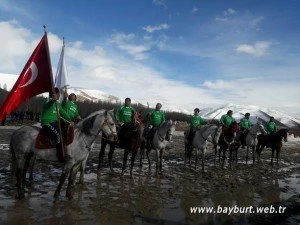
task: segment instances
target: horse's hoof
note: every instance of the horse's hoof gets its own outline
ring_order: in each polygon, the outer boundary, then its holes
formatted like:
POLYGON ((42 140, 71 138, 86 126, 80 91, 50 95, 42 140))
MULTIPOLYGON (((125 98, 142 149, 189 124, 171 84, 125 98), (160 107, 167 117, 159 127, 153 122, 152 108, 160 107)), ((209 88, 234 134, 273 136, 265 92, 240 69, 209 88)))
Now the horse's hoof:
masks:
POLYGON ((24 199, 25 197, 25 196, 24 192, 19 192, 21 193, 17 193, 19 194, 15 197, 18 198, 20 200, 24 199))

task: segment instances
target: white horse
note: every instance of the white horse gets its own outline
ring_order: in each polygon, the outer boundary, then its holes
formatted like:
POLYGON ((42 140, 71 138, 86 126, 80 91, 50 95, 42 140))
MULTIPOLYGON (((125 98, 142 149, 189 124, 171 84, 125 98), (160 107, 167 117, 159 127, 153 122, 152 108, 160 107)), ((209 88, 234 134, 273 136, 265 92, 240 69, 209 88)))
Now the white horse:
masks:
MULTIPOLYGON (((113 110, 107 111, 101 110, 96 112, 95 112, 77 124, 74 131, 74 141, 67 146, 67 152, 66 161, 61 175, 59 184, 54 195, 55 198, 59 196, 61 188, 65 180, 69 175, 69 181, 66 193, 66 197, 72 198, 72 190, 78 170, 81 169, 81 181, 83 178, 83 173, 88 155, 95 140, 101 131, 112 141, 117 139, 116 128, 113 118, 113 110)), ((56 149, 35 149, 35 141, 41 128, 32 126, 24 126, 12 133, 10 144, 13 166, 16 170, 18 194, 19 199, 24 198, 24 186, 27 170, 32 156, 38 159, 42 159, 48 161, 58 161, 56 149)))
POLYGON ((246 165, 248 161, 249 148, 250 149, 251 147, 252 151, 253 163, 254 166, 255 160, 255 149, 258 142, 257 135, 260 133, 265 134, 267 133, 264 127, 261 123, 256 123, 258 124, 253 125, 249 130, 246 137, 246 144, 247 148, 246 153, 246 165))
POLYGON ((218 142, 218 141, 222 131, 221 127, 215 126, 217 125, 209 124, 211 125, 206 125, 202 126, 199 130, 197 130, 194 137, 192 141, 192 146, 188 146, 188 133, 189 132, 185 133, 185 165, 187 156, 189 159, 189 164, 191 168, 191 160, 192 152, 194 148, 196 149, 195 162, 195 170, 197 167, 199 150, 201 150, 202 166, 202 170, 204 173, 204 160, 208 142, 211 142, 214 146, 216 149, 218 142))
POLYGON ((147 150, 146 152, 147 156, 149 165, 149 169, 151 169, 151 161, 149 156, 149 152, 153 149, 156 150, 156 160, 157 158, 156 167, 156 174, 159 170, 160 174, 162 171, 162 159, 164 152, 165 149, 167 145, 171 140, 174 132, 175 131, 176 121, 175 121, 170 120, 165 122, 158 128, 157 129, 151 142, 151 146, 147 145, 147 141, 144 136, 143 138, 140 153, 140 166, 142 166, 142 162, 144 154, 144 150, 146 146, 147 150))

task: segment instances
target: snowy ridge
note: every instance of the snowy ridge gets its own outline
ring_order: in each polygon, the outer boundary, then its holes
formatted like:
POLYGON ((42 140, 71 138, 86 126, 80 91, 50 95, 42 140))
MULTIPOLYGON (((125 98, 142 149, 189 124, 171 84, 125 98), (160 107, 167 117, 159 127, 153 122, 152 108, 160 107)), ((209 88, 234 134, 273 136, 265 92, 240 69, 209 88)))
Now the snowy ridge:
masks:
POLYGON ((245 106, 247 105, 241 105, 229 103, 224 106, 221 107, 216 109, 209 112, 203 113, 202 114, 203 117, 209 119, 220 119, 222 115, 226 114, 228 110, 232 110, 233 112, 233 116, 238 122, 242 118, 243 118, 246 113, 249 112, 251 116, 250 115, 250 120, 255 124, 258 120, 266 122, 272 116, 275 118, 276 122, 279 126, 284 126, 292 128, 300 128, 300 120, 298 119, 283 113, 276 110, 269 109, 251 105, 245 106))

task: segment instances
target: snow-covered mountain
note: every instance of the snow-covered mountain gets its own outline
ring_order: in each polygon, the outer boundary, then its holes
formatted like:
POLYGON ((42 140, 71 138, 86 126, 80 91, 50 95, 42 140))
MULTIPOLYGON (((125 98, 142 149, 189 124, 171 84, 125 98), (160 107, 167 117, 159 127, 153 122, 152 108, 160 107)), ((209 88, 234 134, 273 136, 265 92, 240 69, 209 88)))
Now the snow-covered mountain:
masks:
POLYGON ((202 117, 209 119, 220 119, 222 115, 226 114, 228 110, 232 110, 233 112, 233 118, 235 118, 238 122, 248 111, 250 114, 250 120, 254 123, 256 123, 258 119, 259 120, 263 122, 267 122, 272 115, 275 119, 275 122, 280 126, 285 127, 296 128, 300 128, 300 119, 298 119, 283 113, 276 110, 269 109, 251 105, 239 105, 230 103, 223 106, 222 107, 206 112, 202 113, 202 117))

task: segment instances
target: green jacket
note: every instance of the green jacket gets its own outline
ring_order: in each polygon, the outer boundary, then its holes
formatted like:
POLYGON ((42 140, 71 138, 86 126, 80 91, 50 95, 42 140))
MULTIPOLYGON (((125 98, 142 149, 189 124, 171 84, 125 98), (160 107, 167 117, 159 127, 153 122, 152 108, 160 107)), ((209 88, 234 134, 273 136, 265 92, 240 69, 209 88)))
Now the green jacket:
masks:
POLYGON ((198 115, 193 115, 190 122, 190 128, 198 128, 198 127, 207 123, 207 121, 200 116, 198 115))
POLYGON ((220 120, 220 121, 223 127, 224 126, 228 128, 235 120, 233 119, 235 118, 230 117, 230 116, 226 114, 222 116, 220 120))
POLYGON ((76 104, 71 101, 70 101, 66 99, 64 99, 61 106, 62 106, 62 107, 66 112, 68 114, 72 121, 75 121, 78 116, 79 116, 78 107, 76 104))
POLYGON ((270 122, 270 121, 266 124, 265 128, 267 132, 271 133, 275 133, 277 130, 275 122, 270 122))
POLYGON ((155 110, 153 110, 152 112, 151 110, 150 117, 150 124, 155 127, 157 127, 161 125, 161 124, 165 122, 165 116, 164 112, 155 110))
POLYGON ((117 110, 116 115, 116 120, 119 122, 126 123, 130 123, 132 122, 132 118, 135 112, 135 110, 130 106, 126 106, 124 105, 122 106, 117 110))
POLYGON ((246 118, 242 118, 240 121, 240 127, 243 129, 250 129, 252 124, 251 124, 250 120, 246 118))
POLYGON ((57 104, 57 108, 59 112, 59 115, 66 120, 71 121, 71 119, 70 117, 65 110, 61 107, 60 103, 54 100, 50 99, 43 105, 43 108, 41 116, 41 125, 47 125, 53 122, 54 122, 58 121, 56 107, 55 101, 57 104))

